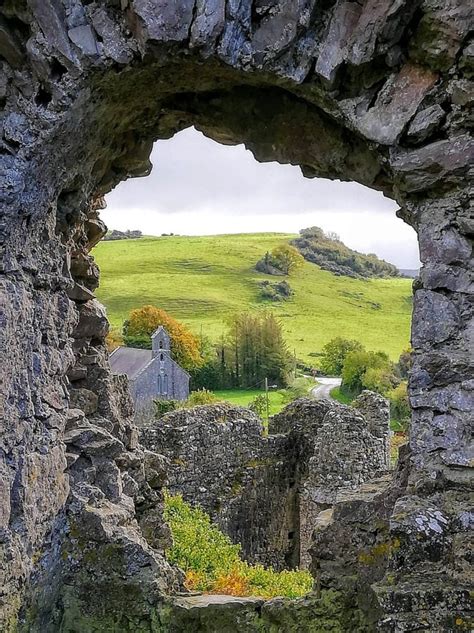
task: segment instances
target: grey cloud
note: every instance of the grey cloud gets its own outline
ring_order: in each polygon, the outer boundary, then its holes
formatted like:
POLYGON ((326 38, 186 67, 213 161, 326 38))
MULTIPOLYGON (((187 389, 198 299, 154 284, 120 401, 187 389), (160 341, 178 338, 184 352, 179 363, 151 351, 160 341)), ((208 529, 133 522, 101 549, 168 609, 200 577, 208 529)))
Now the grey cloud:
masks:
POLYGON ((218 144, 192 129, 187 129, 170 140, 156 142, 151 158, 154 168, 150 176, 144 179, 135 179, 120 185, 109 195, 109 203, 116 208, 125 208, 139 204, 143 208, 171 213, 190 211, 198 207, 208 208, 213 207, 239 214, 296 214, 318 209, 351 210, 374 210, 393 213, 397 207, 395 203, 379 193, 354 183, 304 178, 298 167, 273 163, 257 163, 250 152, 242 146, 229 147, 218 144))
POLYGON ((365 252, 372 252, 402 267, 415 267, 419 264, 415 232, 395 216, 396 204, 379 193, 354 183, 304 178, 298 167, 273 163, 259 164, 243 146, 222 146, 190 128, 169 140, 156 142, 152 153, 153 171, 147 178, 133 179, 121 184, 107 197, 108 209, 102 214, 109 226, 124 230, 128 228, 139 229, 148 234, 171 232, 186 234, 205 234, 267 231, 296 232, 303 227, 316 224, 327 230, 335 230, 350 247, 365 252))

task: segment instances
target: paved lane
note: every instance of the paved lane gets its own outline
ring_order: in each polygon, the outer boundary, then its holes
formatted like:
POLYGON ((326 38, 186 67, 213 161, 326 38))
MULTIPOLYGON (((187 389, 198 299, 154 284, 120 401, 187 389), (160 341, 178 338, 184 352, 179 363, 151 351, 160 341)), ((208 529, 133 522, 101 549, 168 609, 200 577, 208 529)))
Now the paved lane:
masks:
POLYGON ((312 389, 312 394, 314 398, 319 399, 324 399, 322 398, 330 399, 330 391, 335 387, 340 386, 341 382, 341 378, 335 377, 331 377, 319 376, 315 379, 320 383, 312 389))

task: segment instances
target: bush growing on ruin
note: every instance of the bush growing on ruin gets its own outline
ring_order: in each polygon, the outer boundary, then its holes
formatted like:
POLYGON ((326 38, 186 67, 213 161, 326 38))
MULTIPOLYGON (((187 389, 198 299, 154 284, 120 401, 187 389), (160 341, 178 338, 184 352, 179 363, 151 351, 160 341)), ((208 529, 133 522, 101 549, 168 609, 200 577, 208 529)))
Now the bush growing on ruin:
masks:
POLYGON ((292 598, 300 597, 311 591, 313 580, 309 572, 300 570, 276 572, 261 565, 251 565, 240 559, 240 545, 236 545, 211 522, 209 516, 199 508, 193 508, 183 500, 181 496, 171 496, 165 493, 165 506, 164 515, 172 533, 173 545, 167 552, 168 561, 176 564, 185 572, 187 588, 191 590, 240 596, 259 596, 266 598, 280 596, 292 598))
POLYGON ((191 392, 188 398, 184 403, 185 408, 192 407, 202 405, 209 405, 218 403, 220 400, 213 392, 203 388, 198 390, 191 392))
POLYGON ((407 381, 402 381, 399 385, 395 387, 386 394, 390 402, 390 406, 391 418, 397 422, 401 430, 407 431, 409 425, 411 413, 408 397, 407 388, 407 381))
POLYGON ((180 403, 176 400, 159 398, 154 400, 155 414, 155 418, 158 419, 162 418, 165 414, 175 410, 179 408, 180 403))
POLYGON ((154 400, 155 412, 155 418, 158 419, 162 418, 167 413, 180 409, 184 409, 202 405, 211 405, 222 401, 212 392, 204 388, 194 391, 192 391, 187 399, 182 401, 170 399, 158 399, 154 400))
POLYGON ((147 305, 131 311, 128 319, 123 326, 123 334, 125 345, 132 347, 139 347, 151 350, 151 335, 161 325, 165 327, 171 339, 171 357, 184 368, 188 370, 201 365, 203 361, 200 352, 198 339, 187 327, 172 317, 165 311, 151 305, 147 305))

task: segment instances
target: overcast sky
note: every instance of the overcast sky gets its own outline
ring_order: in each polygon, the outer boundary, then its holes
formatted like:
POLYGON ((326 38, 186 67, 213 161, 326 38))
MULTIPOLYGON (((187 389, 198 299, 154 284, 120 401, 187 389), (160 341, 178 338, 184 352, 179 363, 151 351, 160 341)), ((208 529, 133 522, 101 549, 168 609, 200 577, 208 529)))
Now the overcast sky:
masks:
POLYGON ((415 268, 419 266, 418 251, 415 232, 395 215, 397 205, 379 193, 354 183, 304 178, 298 167, 273 163, 259 164, 244 146, 223 146, 207 138, 192 128, 175 135, 173 139, 156 142, 151 158, 154 167, 151 175, 146 178, 131 179, 119 185, 107 198, 108 207, 101 214, 108 227, 121 230, 138 229, 148 235, 158 235, 171 232, 184 235, 204 235, 224 233, 271 231, 296 233, 303 228, 316 225, 327 231, 335 231, 348 246, 362 252, 374 252, 379 256, 403 268, 415 268))

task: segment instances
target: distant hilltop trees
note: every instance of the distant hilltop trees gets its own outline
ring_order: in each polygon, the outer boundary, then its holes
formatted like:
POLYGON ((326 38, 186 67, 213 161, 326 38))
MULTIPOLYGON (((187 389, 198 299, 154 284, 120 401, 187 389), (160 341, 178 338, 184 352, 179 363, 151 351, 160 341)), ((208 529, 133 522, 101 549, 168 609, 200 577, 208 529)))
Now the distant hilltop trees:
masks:
POLYGON ((264 256, 258 261, 255 267, 258 272, 274 275, 290 275, 298 270, 304 263, 304 259, 295 247, 288 244, 282 244, 277 246, 270 252, 266 252, 264 256))
POLYGON ((103 239, 105 241, 121 240, 128 239, 136 239, 142 237, 142 232, 139 230, 128 230, 124 232, 115 229, 113 230, 108 230, 106 234, 103 239))
POLYGON ((336 233, 331 232, 325 233, 320 227, 311 227, 300 231, 300 237, 290 242, 307 261, 318 265, 323 269, 338 275, 356 278, 385 277, 396 277, 401 275, 396 266, 379 258, 374 254, 363 254, 351 249, 344 244, 336 233))

